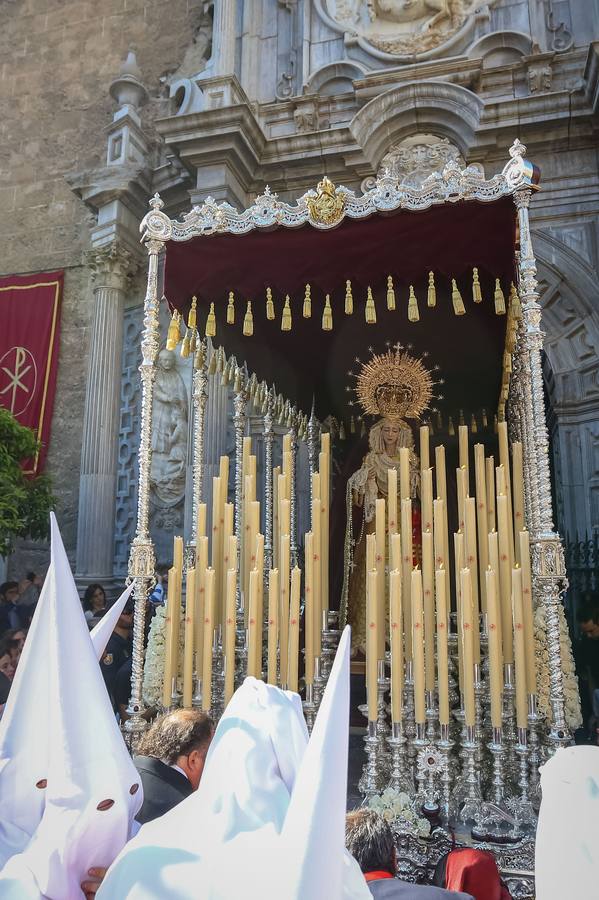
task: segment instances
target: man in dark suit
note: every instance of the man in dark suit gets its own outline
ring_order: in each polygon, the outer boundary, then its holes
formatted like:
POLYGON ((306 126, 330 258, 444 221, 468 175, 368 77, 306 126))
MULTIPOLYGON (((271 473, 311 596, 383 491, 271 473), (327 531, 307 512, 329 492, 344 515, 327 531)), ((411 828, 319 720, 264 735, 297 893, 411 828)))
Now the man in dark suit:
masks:
POLYGON ((141 777, 144 795, 143 804, 136 818, 139 823, 143 824, 163 815, 198 788, 202 774, 207 751, 213 735, 213 726, 209 717, 203 712, 193 709, 179 709, 157 718, 140 742, 134 762, 141 777))
POLYGON ((348 814, 346 818, 346 848, 359 864, 372 895, 381 900, 474 900, 471 895, 445 890, 441 888, 424 885, 416 885, 399 880, 396 876, 396 865, 395 848, 392 831, 386 820, 372 809, 361 809, 348 814))

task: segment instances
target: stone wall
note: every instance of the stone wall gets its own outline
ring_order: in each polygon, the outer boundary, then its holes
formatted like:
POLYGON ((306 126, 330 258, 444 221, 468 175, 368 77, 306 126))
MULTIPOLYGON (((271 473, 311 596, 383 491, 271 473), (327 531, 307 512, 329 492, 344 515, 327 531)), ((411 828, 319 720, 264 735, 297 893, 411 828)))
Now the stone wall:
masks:
MULTIPOLYGON (((0 193, 0 271, 4 274, 65 268, 65 282, 57 389, 47 470, 54 480, 58 502, 57 511, 67 551, 73 556, 77 530, 77 508, 81 441, 92 296, 85 256, 94 215, 70 189, 65 175, 103 165, 106 156, 105 131, 115 106, 108 89, 130 47, 135 45, 151 100, 143 112, 143 125, 151 136, 152 122, 163 106, 161 79, 179 65, 201 18, 201 3, 193 0, 58 0, 16 0, 0 4, 0 193)), ((28 566, 43 567, 47 558, 46 550, 26 544, 11 560, 10 573, 20 575, 28 566)))

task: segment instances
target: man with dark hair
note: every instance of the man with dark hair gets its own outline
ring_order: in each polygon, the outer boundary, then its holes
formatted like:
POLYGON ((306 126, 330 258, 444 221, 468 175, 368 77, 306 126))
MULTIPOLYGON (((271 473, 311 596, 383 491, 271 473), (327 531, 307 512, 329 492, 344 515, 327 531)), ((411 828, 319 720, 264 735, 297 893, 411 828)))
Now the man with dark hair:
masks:
POLYGON ((388 900, 463 900, 474 900, 467 894, 447 891, 438 887, 414 885, 395 878, 396 868, 395 846, 391 828, 385 819, 373 810, 362 809, 349 813, 346 818, 346 848, 357 861, 363 873, 373 897, 388 900))
POLYGON ((197 789, 203 772, 206 755, 213 735, 213 725, 207 714, 195 709, 179 709, 157 718, 140 742, 134 762, 141 777, 144 794, 143 804, 136 818, 139 823, 143 824, 157 818, 167 812, 197 789))
POLYGON ((17 606, 17 602, 19 595, 19 587, 17 582, 13 581, 9 581, 0 585, 0 635, 4 632, 10 629, 16 629, 20 627, 21 623, 17 606))

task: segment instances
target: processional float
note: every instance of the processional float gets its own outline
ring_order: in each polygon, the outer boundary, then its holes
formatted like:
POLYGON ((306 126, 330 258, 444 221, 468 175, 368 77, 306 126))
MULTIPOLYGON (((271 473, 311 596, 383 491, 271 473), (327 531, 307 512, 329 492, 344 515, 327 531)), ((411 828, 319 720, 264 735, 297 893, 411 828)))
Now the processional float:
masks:
POLYGON ((177 537, 162 624, 161 707, 200 705, 216 718, 246 673, 303 693, 308 727, 314 720, 341 627, 347 620, 364 624, 353 669, 366 675, 366 760, 359 788, 367 799, 387 788, 408 794, 433 824, 455 825, 470 840, 520 843, 535 828, 540 765, 546 756, 570 741, 568 706, 573 667, 561 601, 566 584, 562 544, 554 529, 543 387, 541 314, 528 208, 539 179, 518 140, 502 173, 486 180, 477 169, 450 164, 418 188, 405 187, 387 172, 361 197, 325 179, 291 206, 267 190, 243 213, 209 199, 178 221, 169 219, 157 194, 140 227, 149 258, 142 341, 142 397, 137 529, 128 566, 136 597, 130 716, 124 728, 132 746, 145 728, 143 694, 146 599, 154 581, 155 557, 149 530, 149 509, 153 386, 161 340, 158 312, 162 292, 172 311, 166 348, 194 358, 192 535, 186 544, 177 537), (206 404, 211 377, 233 386, 235 455, 223 459, 213 484, 211 511, 204 503, 206 404), (373 466, 384 469, 379 482, 365 459, 352 477, 348 432, 357 448, 371 414, 396 426, 373 466), (297 449, 302 441, 308 450, 310 531, 298 535, 297 449), (249 412, 262 418, 265 463, 259 473, 248 429, 249 412), (272 466, 276 422, 282 431, 281 467, 272 466), (342 511, 346 526, 335 544, 334 506, 342 511), (165 254, 165 284, 159 288, 159 258, 165 254), (421 420, 415 443, 405 422, 421 420))

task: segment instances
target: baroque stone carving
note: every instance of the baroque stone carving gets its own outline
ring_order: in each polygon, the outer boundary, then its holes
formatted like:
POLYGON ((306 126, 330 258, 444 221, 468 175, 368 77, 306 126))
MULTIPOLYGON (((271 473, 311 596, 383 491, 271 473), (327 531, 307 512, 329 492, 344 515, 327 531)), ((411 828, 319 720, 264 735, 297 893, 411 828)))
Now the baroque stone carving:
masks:
POLYGON ((480 5, 480 0, 324 0, 326 13, 349 34, 356 36, 380 51, 397 56, 411 56, 428 52, 435 49, 450 40, 475 14, 480 5))
MULTIPOLYGON (((388 173, 397 178, 401 186, 420 189, 426 180, 435 172, 441 172, 449 162, 458 164, 461 170, 466 166, 458 148, 446 138, 424 133, 410 136, 390 148, 381 161, 379 168, 379 177, 388 173)), ((372 176, 363 182, 362 189, 367 190, 374 186, 375 180, 372 176)), ((481 166, 476 168, 483 174, 481 166)))
POLYGON ((154 396, 152 444, 152 461, 150 480, 156 506, 170 506, 179 502, 185 494, 188 415, 188 397, 184 382, 176 367, 176 358, 170 350, 162 349, 158 356, 154 396))

